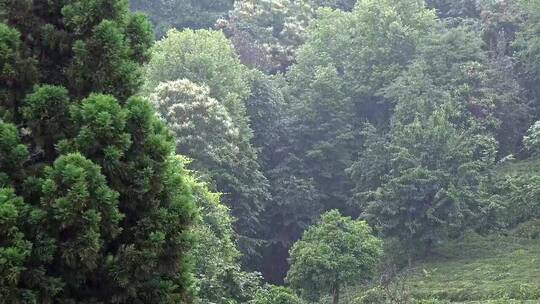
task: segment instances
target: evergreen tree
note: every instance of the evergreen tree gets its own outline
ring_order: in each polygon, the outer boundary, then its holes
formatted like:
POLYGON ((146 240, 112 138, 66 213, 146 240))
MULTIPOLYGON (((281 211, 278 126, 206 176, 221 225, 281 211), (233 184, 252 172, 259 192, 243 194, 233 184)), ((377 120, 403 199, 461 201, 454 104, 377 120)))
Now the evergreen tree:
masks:
POLYGON ((193 279, 187 253, 192 243, 190 226, 196 212, 183 164, 173 156, 174 142, 170 133, 156 117, 150 104, 141 98, 131 97, 142 82, 140 64, 147 61, 152 38, 149 22, 141 15, 130 14, 126 0, 58 1, 21 1, 1 0, 0 6, 0 55, 2 98, 0 102, 0 150, 0 194, 0 242, 7 245, 0 253, 7 266, 0 269, 2 278, 0 297, 10 302, 113 303, 171 303, 189 299, 193 279))

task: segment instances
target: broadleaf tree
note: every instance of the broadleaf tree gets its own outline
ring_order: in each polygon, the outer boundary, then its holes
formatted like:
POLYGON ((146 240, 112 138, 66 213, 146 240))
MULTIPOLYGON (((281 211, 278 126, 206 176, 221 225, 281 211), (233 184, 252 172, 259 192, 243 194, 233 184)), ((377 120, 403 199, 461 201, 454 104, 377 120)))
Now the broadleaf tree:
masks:
POLYGON ((268 183, 260 168, 257 158, 257 151, 251 144, 253 133, 247 116, 245 103, 250 94, 249 74, 245 67, 241 65, 230 43, 221 32, 202 30, 194 31, 190 30, 180 31, 172 30, 161 41, 157 42, 153 50, 152 58, 146 67, 146 79, 145 92, 151 96, 162 117, 175 131, 177 138, 177 151, 193 159, 193 168, 205 175, 212 190, 222 193, 223 202, 231 208, 233 216, 237 218, 235 228, 240 237, 239 243, 247 261, 257 256, 257 248, 260 242, 260 214, 269 198, 268 183))
POLYGON ((287 282, 295 289, 299 291, 302 296, 311 301, 316 301, 323 295, 328 294, 332 296, 334 304, 339 304, 340 293, 345 286, 371 279, 382 253, 382 241, 372 234, 372 229, 365 221, 352 219, 341 215, 336 209, 322 215, 320 221, 305 231, 303 237, 291 247, 290 257, 290 269, 287 275, 287 282))

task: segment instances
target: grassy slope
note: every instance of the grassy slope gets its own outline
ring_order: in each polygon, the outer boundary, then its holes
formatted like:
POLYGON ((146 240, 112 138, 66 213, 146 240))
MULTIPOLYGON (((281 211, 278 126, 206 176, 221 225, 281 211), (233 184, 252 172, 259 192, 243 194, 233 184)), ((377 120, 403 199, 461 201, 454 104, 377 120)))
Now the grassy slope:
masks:
MULTIPOLYGON (((532 240, 522 239, 510 236, 496 236, 482 237, 475 235, 470 235, 461 242, 451 243, 437 250, 438 256, 423 262, 415 267, 408 279, 412 294, 421 298, 435 298, 456 303, 540 303, 540 240, 532 240)), ((498 166, 496 173, 501 176, 528 176, 540 173, 540 158, 521 161, 511 161, 498 166)))
POLYGON ((417 265, 407 279, 413 295, 418 298, 433 298, 458 303, 512 303, 509 299, 520 300, 514 303, 540 303, 540 241, 527 240, 508 236, 498 236, 482 237, 474 235, 469 235, 461 242, 448 245, 437 249, 438 256, 417 265), (489 302, 497 299, 499 302, 489 302))

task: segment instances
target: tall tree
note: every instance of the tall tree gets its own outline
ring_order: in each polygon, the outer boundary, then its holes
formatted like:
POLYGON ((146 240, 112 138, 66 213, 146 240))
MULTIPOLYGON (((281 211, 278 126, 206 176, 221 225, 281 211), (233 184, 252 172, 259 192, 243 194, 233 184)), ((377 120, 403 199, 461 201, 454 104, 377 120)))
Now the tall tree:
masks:
POLYGON ((540 39, 540 4, 536 1, 524 0, 519 2, 522 14, 524 15, 525 21, 522 29, 518 34, 517 38, 513 45, 516 51, 515 56, 518 60, 518 70, 524 87, 528 93, 528 97, 536 109, 535 119, 538 119, 538 103, 540 100, 540 91, 539 87, 540 81, 540 39))
POLYGON ((197 295, 195 302, 200 304, 213 303, 233 304, 244 303, 253 298, 260 289, 261 279, 259 274, 241 271, 240 260, 241 254, 236 246, 236 238, 233 228, 233 220, 229 208, 220 202, 220 194, 209 191, 207 185, 194 177, 189 177, 187 180, 191 187, 200 216, 193 227, 194 236, 197 241, 190 252, 195 268, 197 295))
POLYGON ((458 236, 465 224, 469 224, 484 212, 479 196, 483 174, 494 162, 498 146, 493 136, 498 124, 495 114, 498 100, 490 78, 491 73, 487 58, 482 49, 482 41, 478 33, 462 27, 447 29, 443 27, 427 36, 418 48, 417 57, 395 82, 383 90, 385 97, 396 102, 390 132, 381 137, 372 129, 366 132, 368 140, 359 160, 352 168, 353 177, 357 182, 357 200, 363 203, 364 215, 388 236, 397 239, 408 252, 411 262, 415 255, 428 253, 432 245, 450 236, 458 236))
POLYGON ((197 31, 187 30, 180 32, 172 29, 165 38, 157 43, 153 50, 153 56, 146 68, 146 82, 145 91, 149 94, 155 91, 152 98, 160 110, 161 115, 175 130, 178 140, 177 150, 193 159, 195 168, 215 181, 206 180, 213 186, 212 190, 223 193, 224 203, 230 207, 234 216, 238 219, 235 226, 237 232, 240 236, 240 246, 247 259, 254 257, 260 231, 260 215, 265 203, 269 198, 268 183, 257 162, 257 152, 251 143, 253 135, 246 112, 246 101, 250 93, 249 74, 245 67, 241 65, 230 43, 221 32, 202 30, 197 31), (170 83, 160 85, 161 81, 170 83))
POLYGON ((183 165, 173 155, 174 142, 170 133, 156 117, 150 103, 140 98, 130 97, 142 82, 140 64, 148 60, 148 49, 152 42, 152 34, 149 23, 143 16, 129 13, 127 0, 96 1, 19 1, 1 0, 0 5, 0 64, 2 88, 0 131, 0 166, 2 223, 10 223, 0 231, 0 241, 9 245, 0 254, 9 266, 1 269, 2 282, 0 297, 10 302, 147 303, 165 303, 189 299, 193 279, 187 253, 192 243, 190 226, 196 212, 183 165))
POLYGON ((414 0, 400 1, 365 1, 359 1, 352 12, 322 10, 322 18, 312 27, 306 44, 299 49, 298 63, 291 68, 287 75, 289 85, 286 95, 291 106, 292 128, 297 131, 293 134, 293 152, 302 162, 300 175, 313 177, 316 189, 321 191, 324 208, 338 208, 347 212, 347 202, 352 186, 351 182, 346 173, 346 169, 351 165, 361 145, 362 138, 359 129, 364 122, 368 121, 384 127, 388 125, 392 103, 383 97, 380 90, 397 78, 400 72, 414 56, 419 39, 434 25, 434 13, 424 8, 423 2, 414 0))
MULTIPOLYGON (((261 199, 255 200, 250 197, 248 187, 259 180, 263 180, 261 173, 252 169, 257 167, 256 154, 248 155, 242 148, 243 135, 233 121, 225 106, 217 100, 210 97, 208 88, 199 86, 186 79, 169 82, 160 83, 150 98, 161 116, 175 133, 177 140, 177 152, 187 156, 193 158, 192 167, 197 170, 197 174, 211 185, 213 189, 217 189, 223 193, 227 203, 231 206, 234 216, 238 219, 236 225, 238 232, 245 237, 256 237, 259 226, 259 214, 263 207, 261 199)), ((261 182, 262 187, 267 186, 261 182)))

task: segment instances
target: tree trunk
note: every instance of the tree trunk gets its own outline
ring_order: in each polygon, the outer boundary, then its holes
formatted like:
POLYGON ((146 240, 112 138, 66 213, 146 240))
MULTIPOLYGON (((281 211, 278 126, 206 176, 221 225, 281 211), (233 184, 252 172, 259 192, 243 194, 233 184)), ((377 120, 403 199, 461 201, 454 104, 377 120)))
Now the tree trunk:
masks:
POLYGON ((333 302, 331 303, 335 304, 339 304, 339 299, 340 293, 339 286, 336 282, 336 284, 333 289, 333 302))

